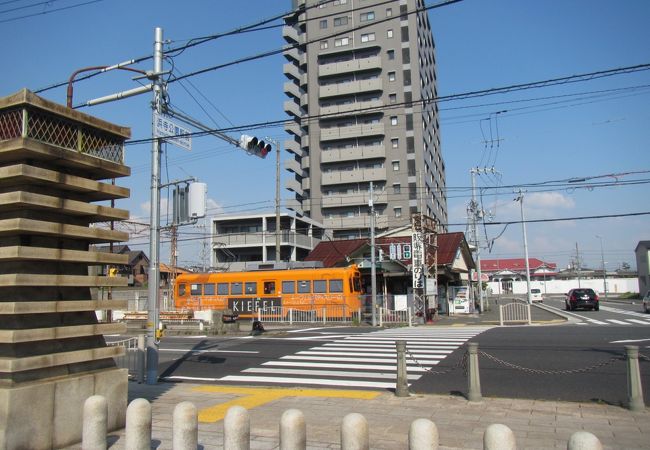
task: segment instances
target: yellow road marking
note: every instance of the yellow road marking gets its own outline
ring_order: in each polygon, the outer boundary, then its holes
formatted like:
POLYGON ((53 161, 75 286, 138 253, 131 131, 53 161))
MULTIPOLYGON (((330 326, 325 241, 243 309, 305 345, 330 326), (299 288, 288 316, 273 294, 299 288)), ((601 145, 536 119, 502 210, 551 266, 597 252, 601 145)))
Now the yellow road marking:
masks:
POLYGON ((376 398, 382 392, 368 391, 340 390, 322 389, 295 389, 273 388, 251 388, 231 386, 211 386, 207 385, 194 388, 194 391, 210 393, 218 393, 242 395, 243 396, 211 407, 201 409, 198 414, 198 422, 211 423, 223 420, 229 408, 236 405, 241 406, 247 409, 251 409, 285 397, 332 397, 370 400, 376 398))

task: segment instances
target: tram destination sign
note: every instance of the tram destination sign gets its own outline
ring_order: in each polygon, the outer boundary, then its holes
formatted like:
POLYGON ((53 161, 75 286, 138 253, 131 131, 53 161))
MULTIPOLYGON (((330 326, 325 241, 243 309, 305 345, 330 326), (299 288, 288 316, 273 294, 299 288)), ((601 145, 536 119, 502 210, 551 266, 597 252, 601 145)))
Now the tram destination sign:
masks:
POLYGON ((234 314, 248 314, 256 312, 258 310, 267 310, 271 308, 277 308, 282 306, 281 298, 229 298, 228 305, 234 314))

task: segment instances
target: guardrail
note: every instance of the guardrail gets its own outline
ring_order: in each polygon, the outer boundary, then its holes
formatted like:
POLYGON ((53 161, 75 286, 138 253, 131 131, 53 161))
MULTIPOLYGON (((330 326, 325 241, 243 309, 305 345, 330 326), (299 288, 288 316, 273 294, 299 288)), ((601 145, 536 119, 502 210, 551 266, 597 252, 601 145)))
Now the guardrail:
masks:
POLYGON ((502 327, 506 322, 512 323, 526 323, 531 326, 531 305, 526 303, 517 302, 513 302, 508 304, 499 306, 499 322, 502 327))
POLYGON ((121 346, 125 348, 125 355, 114 358, 117 366, 124 369, 128 369, 129 377, 134 378, 140 383, 144 382, 145 360, 145 336, 142 334, 135 337, 117 341, 107 342, 107 346, 121 346))
POLYGON ((290 324, 297 323, 329 323, 333 322, 338 323, 359 323, 361 318, 361 310, 352 310, 344 305, 329 305, 320 308, 306 309, 307 310, 293 308, 281 307, 269 307, 257 310, 255 314, 258 321, 266 323, 286 323, 290 324))

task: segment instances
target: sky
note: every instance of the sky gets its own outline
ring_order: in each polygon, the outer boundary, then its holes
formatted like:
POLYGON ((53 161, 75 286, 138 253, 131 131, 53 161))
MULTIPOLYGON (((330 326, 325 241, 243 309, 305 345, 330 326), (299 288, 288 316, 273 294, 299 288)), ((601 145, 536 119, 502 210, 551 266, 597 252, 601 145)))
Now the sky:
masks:
MULTIPOLYGON (((650 192, 650 69, 588 80, 439 103, 442 152, 446 171, 449 231, 466 231, 473 171, 477 197, 487 220, 479 229, 483 259, 524 257, 522 211, 525 218, 528 255, 565 268, 578 253, 582 266, 614 270, 626 263, 635 268, 634 250, 639 240, 650 240, 650 214, 650 192), (523 204, 514 200, 522 190, 523 204)), ((428 11, 436 49, 437 89, 440 97, 636 66, 650 63, 650 2, 643 0, 466 0, 428 11)), ((192 39, 231 31, 290 11, 290 0, 209 1, 129 0, 49 0, 0 0, 0 39, 4 42, 0 97, 27 88, 51 100, 65 104, 66 87, 47 88, 66 81, 74 71, 88 66, 109 65, 152 55, 155 26, 163 28, 167 51, 185 45, 192 39)), ((176 77, 228 64, 169 84, 170 105, 209 126, 218 129, 284 120, 283 56, 275 55, 237 64, 240 59, 281 49, 284 44, 279 20, 262 30, 223 37, 172 54, 163 67, 176 77)), ((208 184, 208 215, 271 212, 275 203, 275 156, 259 159, 214 136, 194 138, 191 152, 168 144, 162 153, 162 183, 193 177, 208 184)), ((130 248, 149 251, 146 225, 150 211, 151 143, 128 143, 125 158, 133 174, 116 182, 131 189, 131 198, 116 202, 118 207, 129 210, 132 218, 130 248)), ((131 98, 79 110, 132 129, 132 141, 151 137, 151 94, 131 98)), ((128 71, 112 71, 74 84, 74 105, 143 84, 128 71)), ((205 264, 208 253, 206 229, 199 224, 180 228, 178 264, 187 266, 205 264)), ((245 133, 283 142, 288 137, 281 126, 253 128, 245 133)), ((160 251, 164 263, 170 252, 165 235, 160 251)), ((153 62, 150 58, 132 67, 151 71, 153 62)), ((162 191, 162 214, 167 213, 168 192, 162 191)), ((282 201, 292 198, 291 193, 283 189, 282 201)), ((282 184, 289 175, 282 169, 282 184)))

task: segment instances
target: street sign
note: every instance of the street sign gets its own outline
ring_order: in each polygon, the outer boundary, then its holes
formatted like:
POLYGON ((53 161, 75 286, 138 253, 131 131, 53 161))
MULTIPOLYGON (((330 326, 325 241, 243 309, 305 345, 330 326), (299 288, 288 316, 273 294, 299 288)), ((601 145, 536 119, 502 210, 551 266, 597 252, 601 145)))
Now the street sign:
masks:
POLYGON ((156 113, 154 113, 154 131, 155 137, 169 138, 168 141, 184 149, 191 150, 191 131, 180 126, 175 123, 167 116, 156 113))
POLYGON ((420 289, 424 288, 424 247, 423 234, 417 230, 412 233, 412 287, 415 289, 420 289))

